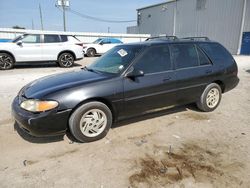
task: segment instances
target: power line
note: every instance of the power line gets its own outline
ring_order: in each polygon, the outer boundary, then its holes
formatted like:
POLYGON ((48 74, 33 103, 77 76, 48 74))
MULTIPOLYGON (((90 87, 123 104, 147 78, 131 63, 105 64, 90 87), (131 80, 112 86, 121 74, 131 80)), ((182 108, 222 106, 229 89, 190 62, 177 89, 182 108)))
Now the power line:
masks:
POLYGON ((109 20, 100 18, 87 15, 71 9, 70 8, 66 11, 68 11, 83 18, 90 19, 96 21, 102 22, 113 23, 126 23, 135 22, 138 20, 109 20))

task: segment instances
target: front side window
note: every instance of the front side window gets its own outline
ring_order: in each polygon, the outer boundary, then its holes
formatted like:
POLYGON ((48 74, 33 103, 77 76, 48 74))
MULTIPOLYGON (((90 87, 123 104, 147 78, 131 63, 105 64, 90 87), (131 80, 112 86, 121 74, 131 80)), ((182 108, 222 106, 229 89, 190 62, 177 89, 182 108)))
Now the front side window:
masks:
POLYGON ((143 46, 139 46, 121 45, 123 46, 118 46, 113 48, 106 53, 95 61, 95 62, 88 67, 90 69, 97 71, 108 73, 117 74, 123 71, 140 53, 143 49, 143 46))
POLYGON ((184 68, 195 67, 199 65, 199 62, 195 45, 191 44, 174 44, 172 45, 171 46, 171 50, 173 61, 175 65, 176 69, 180 69, 184 68))
POLYGON ((44 35, 44 43, 56 43, 60 42, 60 40, 59 35, 44 35))
POLYGON ((22 40, 23 43, 40 43, 40 35, 34 34, 30 34, 32 35, 24 35, 23 39, 22 40))
POLYGON ((101 43, 104 44, 110 44, 111 42, 109 38, 106 38, 102 40, 101 43))
POLYGON ((99 44, 102 39, 103 38, 99 38, 93 42, 95 44, 99 44))
POLYGON ((165 46, 157 46, 149 48, 144 54, 137 62, 134 66, 135 69, 140 70, 144 72, 144 74, 155 73, 160 72, 167 71, 172 69, 170 58, 170 54, 168 45, 163 45, 165 46))

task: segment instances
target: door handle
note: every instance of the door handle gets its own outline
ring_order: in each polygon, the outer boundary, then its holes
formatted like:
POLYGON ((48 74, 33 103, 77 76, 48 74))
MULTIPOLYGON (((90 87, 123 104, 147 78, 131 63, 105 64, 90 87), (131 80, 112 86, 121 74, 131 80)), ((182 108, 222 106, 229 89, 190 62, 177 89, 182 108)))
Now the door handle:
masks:
POLYGON ((169 76, 165 78, 164 77, 163 82, 165 82, 171 80, 172 78, 173 77, 169 76))

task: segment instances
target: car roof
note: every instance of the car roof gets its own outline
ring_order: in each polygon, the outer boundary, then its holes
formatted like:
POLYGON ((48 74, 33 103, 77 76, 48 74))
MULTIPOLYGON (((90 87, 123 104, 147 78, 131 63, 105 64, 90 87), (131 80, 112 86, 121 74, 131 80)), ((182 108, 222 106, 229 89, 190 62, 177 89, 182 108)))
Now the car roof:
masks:
POLYGON ((69 36, 73 36, 75 35, 65 34, 59 34, 55 32, 46 32, 42 31, 44 32, 33 32, 23 33, 23 35, 32 34, 38 34, 39 35, 44 34, 47 35, 45 34, 50 35, 62 35, 69 36))

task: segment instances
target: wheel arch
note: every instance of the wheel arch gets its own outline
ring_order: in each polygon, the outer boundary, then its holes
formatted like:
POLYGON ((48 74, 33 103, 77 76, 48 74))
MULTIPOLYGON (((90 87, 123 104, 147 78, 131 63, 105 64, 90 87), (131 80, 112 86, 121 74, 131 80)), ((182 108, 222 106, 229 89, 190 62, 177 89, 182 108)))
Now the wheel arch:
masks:
POLYGON ((215 83, 219 85, 221 89, 221 90, 223 94, 225 90, 225 83, 224 85, 223 81, 219 80, 216 80, 212 83, 215 83))
POLYGON ((10 57, 11 55, 14 61, 14 64, 16 62, 16 58, 15 57, 11 52, 4 50, 0 50, 0 53, 6 53, 10 55, 10 57))
POLYGON ((110 101, 104 98, 100 97, 92 97, 94 98, 89 98, 84 100, 79 103, 73 108, 71 113, 70 116, 71 116, 74 111, 82 105, 90 102, 100 102, 106 105, 110 110, 112 114, 112 119, 113 123, 115 121, 117 117, 116 115, 117 115, 116 111, 114 107, 110 101))
POLYGON ((64 50, 62 51, 58 54, 57 59, 58 60, 60 55, 63 53, 71 53, 69 54, 73 55, 75 61, 76 60, 76 56, 74 52, 70 50, 64 50))

